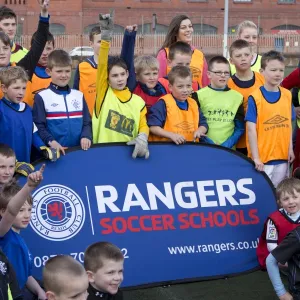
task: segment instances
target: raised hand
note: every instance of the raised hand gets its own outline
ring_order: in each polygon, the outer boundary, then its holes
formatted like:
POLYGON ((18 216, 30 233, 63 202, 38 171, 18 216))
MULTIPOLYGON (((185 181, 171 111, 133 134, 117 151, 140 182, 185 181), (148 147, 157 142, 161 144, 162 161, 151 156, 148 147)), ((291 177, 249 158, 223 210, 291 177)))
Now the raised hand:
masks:
POLYGON ((101 32, 101 39, 105 40, 106 41, 111 41, 114 27, 114 10, 112 10, 111 9, 110 14, 99 14, 99 21, 101 32))
POLYGON ((137 31, 138 27, 138 25, 136 24, 132 25, 130 25, 126 26, 125 30, 131 33, 132 32, 137 31))
POLYGON ((27 182, 28 186, 32 188, 34 188, 38 186, 41 182, 43 179, 43 173, 45 169, 45 164, 43 164, 40 169, 41 170, 32 173, 28 175, 27 182))
POLYGON ((44 17, 48 17, 48 10, 50 2, 50 0, 38 0, 39 3, 41 8, 41 16, 44 17))

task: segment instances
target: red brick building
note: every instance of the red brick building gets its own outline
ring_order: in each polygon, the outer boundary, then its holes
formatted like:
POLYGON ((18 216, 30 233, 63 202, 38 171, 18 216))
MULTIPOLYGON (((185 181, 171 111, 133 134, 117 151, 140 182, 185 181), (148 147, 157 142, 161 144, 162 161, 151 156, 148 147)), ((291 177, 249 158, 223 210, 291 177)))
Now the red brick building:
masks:
MULTIPOLYGON (((98 22, 98 14, 108 12, 110 8, 114 8, 116 13, 116 31, 123 31, 123 27, 129 24, 139 24, 139 30, 145 33, 151 33, 153 14, 157 15, 157 32, 161 33, 165 32, 170 21, 176 14, 186 14, 191 17, 194 27, 195 32, 206 34, 209 33, 223 33, 224 0, 51 0, 51 32, 58 34, 78 34, 88 31, 89 27, 98 22)), ((243 20, 249 19, 258 24, 263 33, 270 33, 274 30, 293 30, 300 33, 300 0, 229 0, 230 4, 229 21, 229 30, 233 32, 236 25, 243 20)), ((22 35, 31 34, 35 31, 38 13, 39 13, 39 5, 37 0, 0 0, 0 4, 10 6, 18 14, 19 34, 22 35)))

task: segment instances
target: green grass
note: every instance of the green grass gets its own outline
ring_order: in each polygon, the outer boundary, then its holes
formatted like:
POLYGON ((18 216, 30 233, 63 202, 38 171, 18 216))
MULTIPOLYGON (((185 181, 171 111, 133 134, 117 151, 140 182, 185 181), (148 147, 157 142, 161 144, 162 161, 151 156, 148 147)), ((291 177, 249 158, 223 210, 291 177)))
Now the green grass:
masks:
MULTIPOLYGON (((124 292, 124 296, 125 300, 203 300, 273 300, 277 298, 270 281, 267 272, 257 271, 249 274, 237 276, 231 278, 198 282, 186 284, 181 284, 164 287, 158 287, 124 292)), ((202 267, 197 265, 195 260, 195 267, 202 267)), ((283 280, 286 284, 286 279, 284 276, 283 280)), ((144 270, 141 269, 136 271, 139 272, 144 270)), ((126 277, 126 269, 124 275, 126 277)))

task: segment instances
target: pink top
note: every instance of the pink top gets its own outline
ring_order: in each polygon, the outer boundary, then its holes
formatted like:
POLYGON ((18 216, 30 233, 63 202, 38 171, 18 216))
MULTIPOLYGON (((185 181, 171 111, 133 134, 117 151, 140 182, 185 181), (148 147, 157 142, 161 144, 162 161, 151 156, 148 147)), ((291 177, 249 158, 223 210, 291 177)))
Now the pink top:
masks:
MULTIPOLYGON (((166 53, 164 49, 162 49, 158 52, 157 59, 158 59, 160 68, 159 69, 159 78, 162 78, 166 76, 167 74, 167 58, 166 53)), ((204 56, 204 61, 202 73, 202 88, 203 88, 208 85, 209 85, 210 82, 207 75, 208 67, 205 57, 204 56)), ((193 46, 191 46, 192 50, 194 51, 196 48, 193 46)))

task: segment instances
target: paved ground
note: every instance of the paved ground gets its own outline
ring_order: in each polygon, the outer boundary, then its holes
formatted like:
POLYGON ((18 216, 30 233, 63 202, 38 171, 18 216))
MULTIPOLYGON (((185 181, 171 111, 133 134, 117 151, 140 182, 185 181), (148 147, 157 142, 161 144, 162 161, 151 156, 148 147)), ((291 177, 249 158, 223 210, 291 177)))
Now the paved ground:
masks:
POLYGON ((124 292, 125 300, 203 300, 233 300, 237 299, 250 300, 271 300, 278 299, 275 294, 266 272, 259 271, 245 275, 242 275, 226 279, 208 281, 186 284, 180 284, 167 287, 160 287, 124 292))

